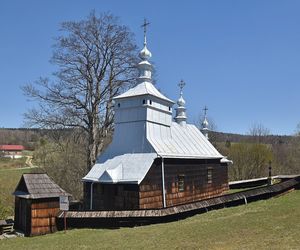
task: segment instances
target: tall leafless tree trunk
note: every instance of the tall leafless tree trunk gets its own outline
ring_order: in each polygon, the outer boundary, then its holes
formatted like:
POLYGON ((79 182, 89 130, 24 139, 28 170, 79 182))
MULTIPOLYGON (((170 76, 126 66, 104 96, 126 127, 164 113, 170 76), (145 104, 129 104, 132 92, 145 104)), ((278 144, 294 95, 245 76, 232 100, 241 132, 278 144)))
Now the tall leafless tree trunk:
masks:
POLYGON ((61 26, 62 35, 57 38, 54 47, 54 51, 51 62, 59 68, 51 78, 41 78, 33 84, 28 84, 23 87, 24 93, 32 99, 37 101, 38 106, 28 111, 25 115, 25 122, 31 126, 36 126, 46 128, 79 128, 86 134, 87 140, 86 150, 87 154, 87 164, 89 169, 95 163, 97 155, 102 149, 105 137, 112 129, 113 114, 112 107, 112 98, 133 84, 136 73, 136 46, 133 40, 133 36, 127 27, 120 24, 117 18, 109 14, 104 14, 97 16, 93 11, 87 19, 77 22, 64 22, 61 26))

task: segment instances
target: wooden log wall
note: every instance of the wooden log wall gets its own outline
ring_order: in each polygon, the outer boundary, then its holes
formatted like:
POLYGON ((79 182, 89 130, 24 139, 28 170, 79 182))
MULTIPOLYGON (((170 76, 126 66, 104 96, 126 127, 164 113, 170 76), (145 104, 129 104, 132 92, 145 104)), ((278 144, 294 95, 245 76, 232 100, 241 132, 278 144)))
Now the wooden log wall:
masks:
MULTIPOLYGON (((139 209, 139 193, 137 184, 107 184, 93 183, 93 210, 124 210, 139 209)), ((90 197, 91 183, 86 182, 85 185, 84 206, 86 210, 90 210, 90 197)))
MULTIPOLYGON (((227 166, 221 166, 219 162, 215 160, 184 160, 176 159, 172 160, 165 160, 165 177, 166 199, 166 203, 167 207, 205 199, 217 196, 221 194, 228 189, 228 170, 227 166), (180 175, 184 180, 184 191, 179 191, 178 180, 180 175), (209 180, 208 170, 211 174, 211 179, 209 180)), ((163 208, 162 195, 161 164, 161 160, 157 159, 154 163, 144 179, 140 185, 140 191, 139 195, 140 199, 139 204, 140 204, 139 209, 163 208)))
POLYGON ((140 209, 161 208, 163 207, 162 192, 162 188, 161 167, 161 160, 155 160, 150 169, 141 183, 139 187, 139 207, 140 209))
POLYGON ((165 178, 166 192, 166 202, 167 206, 171 206, 186 203, 192 202, 213 197, 217 196, 221 194, 228 189, 227 174, 227 168, 219 165, 219 164, 208 163, 206 164, 187 164, 183 169, 182 165, 166 165, 165 169, 165 173, 166 179, 165 178), (178 176, 180 175, 184 176, 184 191, 179 191, 178 184, 178 176), (211 181, 208 180, 208 171, 211 171, 211 181))
POLYGON ((46 199, 32 200, 31 207, 31 234, 29 235, 39 235, 54 232, 57 230, 56 225, 56 219, 55 219, 59 212, 59 202, 58 198, 54 198, 56 199, 46 199))

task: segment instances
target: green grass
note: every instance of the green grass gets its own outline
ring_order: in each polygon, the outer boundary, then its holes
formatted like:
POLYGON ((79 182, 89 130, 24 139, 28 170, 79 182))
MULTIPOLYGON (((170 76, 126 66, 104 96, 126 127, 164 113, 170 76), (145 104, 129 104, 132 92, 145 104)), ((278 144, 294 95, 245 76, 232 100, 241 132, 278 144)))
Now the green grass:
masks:
POLYGON ((2 169, 19 168, 26 167, 25 161, 26 163, 26 157, 22 157, 24 158, 15 159, 7 158, 0 158, 0 170, 2 169))
POLYGON ((22 150, 22 154, 25 156, 33 156, 34 151, 28 150, 24 150, 23 152, 22 150))
POLYGON ((233 189, 229 189, 226 193, 229 194, 243 191, 250 190, 255 188, 267 186, 268 185, 263 185, 259 186, 246 188, 233 189))
POLYGON ((300 191, 295 191, 280 197, 248 204, 242 206, 212 211, 207 213, 194 216, 187 219, 170 223, 161 224, 132 228, 124 228, 112 230, 104 229, 82 229, 70 230, 65 234, 62 232, 38 237, 26 238, 20 238, 0 241, 0 249, 102 249, 212 249, 299 249, 300 243, 300 191))
POLYGON ((22 174, 24 173, 28 173, 32 171, 31 169, 1 169, 0 167, 0 219, 4 219, 8 216, 12 216, 14 212, 14 197, 12 193, 15 189, 19 181, 22 174))

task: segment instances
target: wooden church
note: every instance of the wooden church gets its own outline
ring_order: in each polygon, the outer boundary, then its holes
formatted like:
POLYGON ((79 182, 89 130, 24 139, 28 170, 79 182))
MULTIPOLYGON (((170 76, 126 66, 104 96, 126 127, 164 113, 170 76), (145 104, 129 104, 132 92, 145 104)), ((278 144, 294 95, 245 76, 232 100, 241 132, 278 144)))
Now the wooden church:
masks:
POLYGON ((142 61, 138 64, 139 74, 137 86, 114 98, 115 106, 115 129, 112 142, 99 158, 88 174, 83 178, 84 186, 84 205, 86 210, 120 210, 164 208, 180 204, 189 203, 220 195, 228 189, 228 166, 231 161, 222 156, 199 130, 193 124, 187 124, 186 110, 182 90, 184 82, 180 82, 180 97, 177 102, 176 115, 174 119, 172 114, 174 102, 159 92, 151 82, 152 66, 148 61, 152 53, 147 49, 146 34, 144 40, 144 46, 139 55, 142 61))

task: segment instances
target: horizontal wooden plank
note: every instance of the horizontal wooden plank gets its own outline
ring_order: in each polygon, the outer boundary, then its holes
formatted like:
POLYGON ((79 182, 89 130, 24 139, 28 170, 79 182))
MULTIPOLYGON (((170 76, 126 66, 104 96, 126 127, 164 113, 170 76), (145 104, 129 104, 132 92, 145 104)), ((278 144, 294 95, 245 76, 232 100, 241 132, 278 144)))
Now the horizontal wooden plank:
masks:
POLYGON ((59 201, 44 202, 40 201, 42 202, 33 203, 31 204, 31 208, 34 209, 42 209, 46 208, 44 209, 51 208, 59 208, 59 201))
POLYGON ((32 219, 33 218, 42 218, 55 217, 58 213, 60 211, 59 208, 49 208, 45 209, 35 209, 31 210, 32 219))
POLYGON ((31 219, 31 223, 32 227, 45 227, 54 226, 55 224, 55 217, 50 217, 52 218, 33 218, 31 219))

